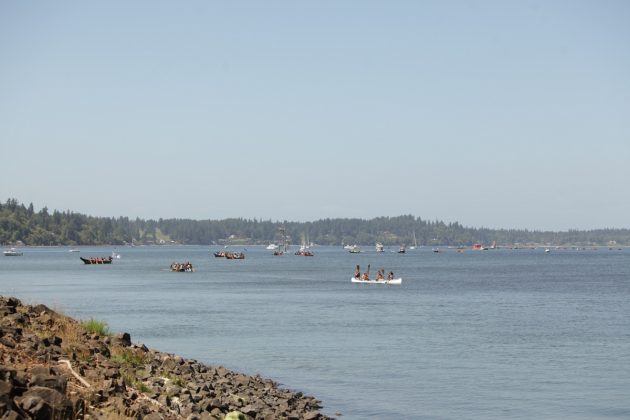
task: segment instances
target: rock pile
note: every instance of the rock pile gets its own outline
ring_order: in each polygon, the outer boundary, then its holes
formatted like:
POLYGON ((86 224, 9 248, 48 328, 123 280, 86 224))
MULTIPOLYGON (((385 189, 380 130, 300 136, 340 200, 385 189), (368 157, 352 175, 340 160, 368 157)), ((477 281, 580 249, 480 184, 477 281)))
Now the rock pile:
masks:
POLYGON ((162 419, 222 419, 226 417, 244 419, 327 419, 320 412, 320 401, 300 393, 278 388, 277 383, 259 376, 249 376, 234 372, 220 366, 214 367, 132 343, 128 333, 115 335, 91 332, 87 325, 55 312, 43 305, 23 305, 18 299, 0 296, 0 419, 78 419, 84 418, 105 419, 113 418, 162 419))

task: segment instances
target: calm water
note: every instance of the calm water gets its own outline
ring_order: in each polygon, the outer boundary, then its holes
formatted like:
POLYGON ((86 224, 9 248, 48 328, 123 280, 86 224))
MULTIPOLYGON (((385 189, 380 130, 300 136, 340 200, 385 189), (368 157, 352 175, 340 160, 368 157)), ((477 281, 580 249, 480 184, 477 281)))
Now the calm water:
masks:
MULTIPOLYGON (((210 251, 218 248, 182 246, 119 248, 122 257, 110 266, 86 266, 68 248, 24 249, 23 257, 0 257, 0 294, 17 296, 27 303, 42 303, 78 318, 107 320, 112 330, 129 332, 134 342, 212 364, 220 364, 245 373, 258 373, 323 400, 325 414, 343 413, 343 419, 377 418, 462 419, 516 418, 559 419, 630 418, 630 250, 559 250, 546 254, 541 250, 501 250, 434 253, 424 248, 401 255, 390 251, 378 255, 371 248, 354 255, 339 248, 316 247, 316 257, 275 256, 261 247, 247 247, 247 260, 233 261, 211 257, 210 251), (403 278, 402 286, 358 285, 349 282, 356 264, 391 270, 403 278), (174 261, 191 261, 198 271, 194 273, 172 273, 164 269, 174 261)), ((81 248, 81 255, 109 255, 114 248, 81 248)))

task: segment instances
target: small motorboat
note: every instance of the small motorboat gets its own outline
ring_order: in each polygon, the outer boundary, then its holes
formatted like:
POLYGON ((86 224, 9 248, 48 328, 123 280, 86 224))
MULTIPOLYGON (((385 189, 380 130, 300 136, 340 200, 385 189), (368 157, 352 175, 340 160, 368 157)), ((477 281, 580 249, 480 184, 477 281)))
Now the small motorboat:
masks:
POLYGON ((402 278, 389 279, 389 280, 385 279, 381 280, 362 280, 358 278, 352 277, 351 280, 352 283, 376 284, 385 284, 400 285, 402 282, 402 278))
POLYGON ((351 253, 360 253, 361 251, 360 247, 356 244, 352 246, 352 248, 348 251, 351 253))
POLYGON ((11 248, 8 250, 6 250, 3 252, 5 256, 21 256, 24 254, 20 251, 19 251, 15 248, 11 248))
POLYGON ((110 255, 109 257, 89 257, 87 258, 79 257, 84 263, 89 265, 92 264, 111 264, 113 259, 110 255))

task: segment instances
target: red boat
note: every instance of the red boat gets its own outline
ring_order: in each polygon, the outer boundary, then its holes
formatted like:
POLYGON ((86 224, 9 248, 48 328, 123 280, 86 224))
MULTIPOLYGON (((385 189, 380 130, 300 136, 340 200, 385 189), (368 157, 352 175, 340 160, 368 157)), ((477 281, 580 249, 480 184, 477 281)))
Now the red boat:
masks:
POLYGON ((301 247, 299 250, 294 253, 294 255, 301 256, 314 256, 313 252, 312 252, 304 247, 301 247))

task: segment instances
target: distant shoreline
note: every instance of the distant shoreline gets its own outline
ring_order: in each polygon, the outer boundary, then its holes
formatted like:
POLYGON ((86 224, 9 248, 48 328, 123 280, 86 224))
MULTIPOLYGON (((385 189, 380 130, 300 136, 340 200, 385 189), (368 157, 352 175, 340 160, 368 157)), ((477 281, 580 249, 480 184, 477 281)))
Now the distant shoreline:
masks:
POLYGON ((412 215, 384 216, 369 219, 355 218, 329 218, 305 222, 277 221, 239 218, 194 220, 172 218, 155 220, 131 219, 127 217, 95 217, 68 211, 60 212, 56 210, 51 212, 45 207, 36 212, 32 204, 26 206, 15 199, 9 199, 4 203, 0 203, 0 244, 6 244, 55 245, 74 246, 78 244, 93 245, 114 244, 118 246, 160 244, 232 245, 241 246, 279 242, 291 244, 318 244, 332 246, 344 244, 373 244, 377 242, 390 246, 405 244, 417 246, 470 246, 475 243, 489 245, 493 242, 507 246, 519 244, 536 244, 548 246, 605 246, 630 245, 630 228, 610 228, 554 230, 472 227, 458 223, 424 219, 412 215))
MULTIPOLYGON (((121 249, 154 247, 158 248, 165 247, 204 247, 213 249, 227 247, 226 245, 212 244, 192 244, 170 243, 168 244, 140 244, 132 246, 128 245, 106 244, 80 245, 36 245, 4 244, 0 246, 6 248, 13 247, 24 249, 42 249, 65 248, 71 249, 84 248, 98 248, 107 247, 119 250, 121 249)), ((516 245, 497 245, 495 249, 508 249, 519 250, 545 248, 559 249, 563 250, 578 249, 614 249, 621 250, 630 248, 630 245, 593 245, 571 244, 561 245, 539 244, 518 244, 516 245)), ((419 245, 415 249, 429 249, 436 248, 473 250, 473 245, 464 245, 464 246, 437 244, 439 245, 419 245)), ((268 246, 267 244, 255 243, 250 244, 235 244, 227 246, 229 248, 258 247, 259 248, 268 246)), ((343 248, 342 244, 334 245, 324 245, 314 244, 310 246, 313 247, 343 248)), ((370 249, 374 248, 374 243, 364 244, 357 243, 356 245, 361 248, 370 249)), ((392 244, 383 246, 386 248, 398 249, 401 244, 392 244)), ((299 248, 300 244, 289 244, 287 248, 299 248)))

